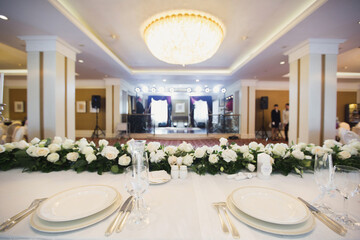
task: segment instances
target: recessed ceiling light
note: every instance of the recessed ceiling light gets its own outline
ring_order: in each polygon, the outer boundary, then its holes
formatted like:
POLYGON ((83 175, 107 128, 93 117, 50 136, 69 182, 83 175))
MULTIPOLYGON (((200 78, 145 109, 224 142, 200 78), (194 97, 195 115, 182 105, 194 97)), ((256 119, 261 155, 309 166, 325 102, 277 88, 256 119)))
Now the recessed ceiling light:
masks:
POLYGON ((221 91, 222 93, 226 93, 227 89, 226 88, 222 88, 221 91))
POLYGON ((7 19, 9 18, 4 15, 0 15, 0 19, 5 20, 9 20, 7 19))
POLYGON ((280 63, 281 65, 285 64, 285 61, 281 61, 280 63))
POLYGON ((209 86, 208 85, 204 85, 205 88, 209 86))
POLYGON ((344 69, 348 69, 348 66, 344 66, 344 69))
POLYGON ((206 94, 207 93, 211 92, 210 91, 210 90, 207 86, 205 89, 206 94))
POLYGON ((112 34, 110 35, 112 39, 116 39, 118 37, 114 34, 112 34))
POLYGON ((197 79, 196 78, 196 82, 199 82, 201 80, 197 79))
POLYGON ((156 92, 156 88, 154 86, 151 90, 151 92, 155 93, 156 92))
POLYGON ((248 36, 245 36, 245 35, 240 38, 243 40, 247 40, 248 38, 248 36))
POLYGON ((174 92, 174 88, 170 88, 169 90, 171 93, 174 92))
POLYGON ((153 84, 153 88, 154 87, 157 85, 153 84))
POLYGON ((165 82, 168 80, 164 79, 161 81, 165 82))
POLYGON ((139 93, 140 92, 140 88, 138 87, 136 87, 135 90, 135 92, 139 93))
POLYGON ((358 24, 360 24, 360 21, 358 21, 358 24))
POLYGON ((85 61, 81 59, 78 60, 79 63, 83 63, 85 61))
POLYGON ((187 92, 189 93, 193 90, 190 88, 191 87, 187 88, 187 92))

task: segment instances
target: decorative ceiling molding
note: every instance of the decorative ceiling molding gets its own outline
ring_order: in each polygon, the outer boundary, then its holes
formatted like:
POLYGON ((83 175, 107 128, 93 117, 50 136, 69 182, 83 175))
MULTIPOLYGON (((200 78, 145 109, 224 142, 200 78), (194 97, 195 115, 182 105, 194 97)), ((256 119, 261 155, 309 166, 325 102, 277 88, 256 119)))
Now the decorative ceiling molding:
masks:
POLYGON ((245 57, 241 57, 227 68, 212 70, 214 69, 186 69, 182 70, 160 69, 156 69, 132 68, 126 64, 123 60, 112 51, 108 45, 104 43, 101 39, 81 17, 75 10, 64 1, 60 0, 47 0, 70 21, 92 40, 96 44, 117 63, 131 75, 140 75, 144 74, 151 75, 165 74, 178 75, 201 75, 212 74, 224 76, 230 76, 232 75, 257 56, 263 51, 307 17, 325 3, 328 0, 314 0, 302 9, 301 9, 292 16, 274 31, 266 39, 253 49, 249 50, 249 54, 246 54, 245 57))

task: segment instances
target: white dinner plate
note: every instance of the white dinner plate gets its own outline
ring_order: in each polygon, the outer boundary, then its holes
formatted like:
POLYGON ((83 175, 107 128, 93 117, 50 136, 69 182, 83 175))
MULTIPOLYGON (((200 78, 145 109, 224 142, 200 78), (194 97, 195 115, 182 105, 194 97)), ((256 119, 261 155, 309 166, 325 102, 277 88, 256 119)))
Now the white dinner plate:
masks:
POLYGON ((164 170, 158 170, 160 171, 155 171, 149 172, 149 183, 153 185, 166 183, 167 182, 171 180, 171 176, 164 170))
POLYGON ((277 224, 266 222, 250 216, 241 211, 234 206, 230 197, 230 195, 227 200, 227 206, 229 210, 237 219, 246 224, 254 228, 267 232, 275 234, 284 235, 299 235, 307 233, 313 230, 315 226, 315 218, 311 215, 307 220, 303 222, 298 224, 288 225, 277 224))
POLYGON ((49 221, 57 222, 66 221, 70 221, 87 217, 103 210, 113 204, 117 200, 119 193, 113 187, 104 185, 90 185, 86 186, 78 187, 63 191, 54 195, 42 203, 37 210, 38 217, 44 220, 49 221))
POLYGON ((42 232, 53 233, 66 232, 80 229, 91 225, 101 221, 109 216, 118 209, 122 202, 122 198, 119 194, 115 202, 107 208, 90 216, 76 220, 64 222, 56 222, 46 221, 42 219, 37 216, 36 212, 33 213, 30 220, 30 225, 35 229, 42 232))
POLYGON ((271 223, 280 224, 296 224, 301 223, 307 220, 311 214, 307 207, 302 202, 290 195, 277 190, 263 187, 251 186, 247 186, 236 189, 230 196, 233 203, 239 210, 254 218, 271 223))

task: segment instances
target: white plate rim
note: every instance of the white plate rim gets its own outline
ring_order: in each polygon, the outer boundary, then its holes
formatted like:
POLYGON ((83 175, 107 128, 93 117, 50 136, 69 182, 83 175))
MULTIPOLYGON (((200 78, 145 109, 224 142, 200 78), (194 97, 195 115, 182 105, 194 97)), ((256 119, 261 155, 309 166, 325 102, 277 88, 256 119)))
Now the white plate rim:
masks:
POLYGON ((31 227, 41 232, 52 233, 68 232, 81 229, 97 223, 103 220, 108 217, 116 211, 120 206, 122 202, 122 198, 119 193, 115 202, 107 208, 99 212, 87 217, 71 221, 65 222, 52 222, 43 220, 37 216, 35 211, 31 216, 30 223, 31 227))
POLYGON ((289 225, 298 224, 304 222, 310 217, 311 213, 306 205, 293 196, 287 193, 280 191, 276 189, 266 187, 256 186, 245 186, 235 189, 229 196, 232 202, 235 207, 249 216, 259 219, 259 220, 271 223, 285 225, 289 225), (278 221, 271 221, 267 219, 259 217, 260 216, 254 216, 250 213, 245 210, 247 209, 241 209, 236 203, 233 198, 234 193, 240 189, 254 189, 256 188, 265 189, 269 191, 274 191, 274 192, 282 194, 290 198, 303 207, 306 213, 306 216, 300 220, 289 223, 278 221))
POLYGON ((39 205, 39 206, 36 211, 38 217, 43 220, 51 222, 64 222, 71 221, 84 218, 95 214, 102 211, 110 206, 116 201, 120 194, 119 193, 114 187, 107 185, 96 184, 94 185, 89 185, 79 186, 63 190, 51 196, 39 205), (105 187, 114 191, 116 194, 113 200, 108 203, 95 211, 86 215, 75 218, 69 219, 52 219, 42 215, 40 212, 41 211, 41 207, 45 205, 48 202, 52 200, 60 195, 65 193, 69 191, 72 191, 78 189, 84 188, 88 188, 91 187, 105 187))
POLYGON ((277 224, 266 222, 250 216, 238 209, 232 204, 232 201, 229 196, 227 199, 226 203, 229 210, 236 219, 249 226, 265 232, 281 235, 300 235, 305 234, 311 232, 315 228, 316 224, 314 216, 312 215, 304 222, 299 224, 287 225, 277 224), (290 227, 296 228, 294 229, 288 228, 290 227))

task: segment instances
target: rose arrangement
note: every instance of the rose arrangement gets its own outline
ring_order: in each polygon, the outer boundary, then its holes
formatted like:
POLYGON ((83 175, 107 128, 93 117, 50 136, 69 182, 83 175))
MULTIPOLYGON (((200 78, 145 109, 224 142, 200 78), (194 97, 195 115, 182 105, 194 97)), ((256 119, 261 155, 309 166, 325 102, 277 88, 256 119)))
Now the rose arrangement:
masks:
MULTIPOLYGON (((170 173, 171 165, 185 165, 198 174, 216 174, 221 173, 234 174, 245 168, 251 172, 256 170, 258 155, 263 153, 270 156, 274 172, 279 172, 286 175, 292 172, 301 175, 305 169, 313 169, 313 161, 316 155, 321 156, 327 153, 332 154, 334 164, 348 165, 360 168, 360 141, 353 141, 345 145, 333 140, 326 140, 322 146, 317 146, 310 144, 301 143, 289 146, 282 143, 264 145, 260 143, 252 142, 248 145, 229 144, 226 138, 220 138, 219 145, 211 146, 203 146, 195 149, 191 144, 184 142, 177 146, 164 146, 157 142, 151 142, 147 144, 145 150, 149 160, 150 170, 165 170, 170 173)), ((97 147, 94 142, 89 142, 84 138, 77 141, 56 137, 52 140, 48 139, 41 140, 35 137, 30 143, 24 141, 9 143, 0 146, 0 170, 7 170, 15 168, 21 168, 25 171, 37 171, 48 172, 73 169, 78 172, 86 171, 95 172, 99 174, 110 171, 114 173, 122 173, 126 167, 131 164, 131 155, 128 150, 128 143, 122 144, 117 143, 113 146, 109 146, 108 140, 100 140, 97 147)))

